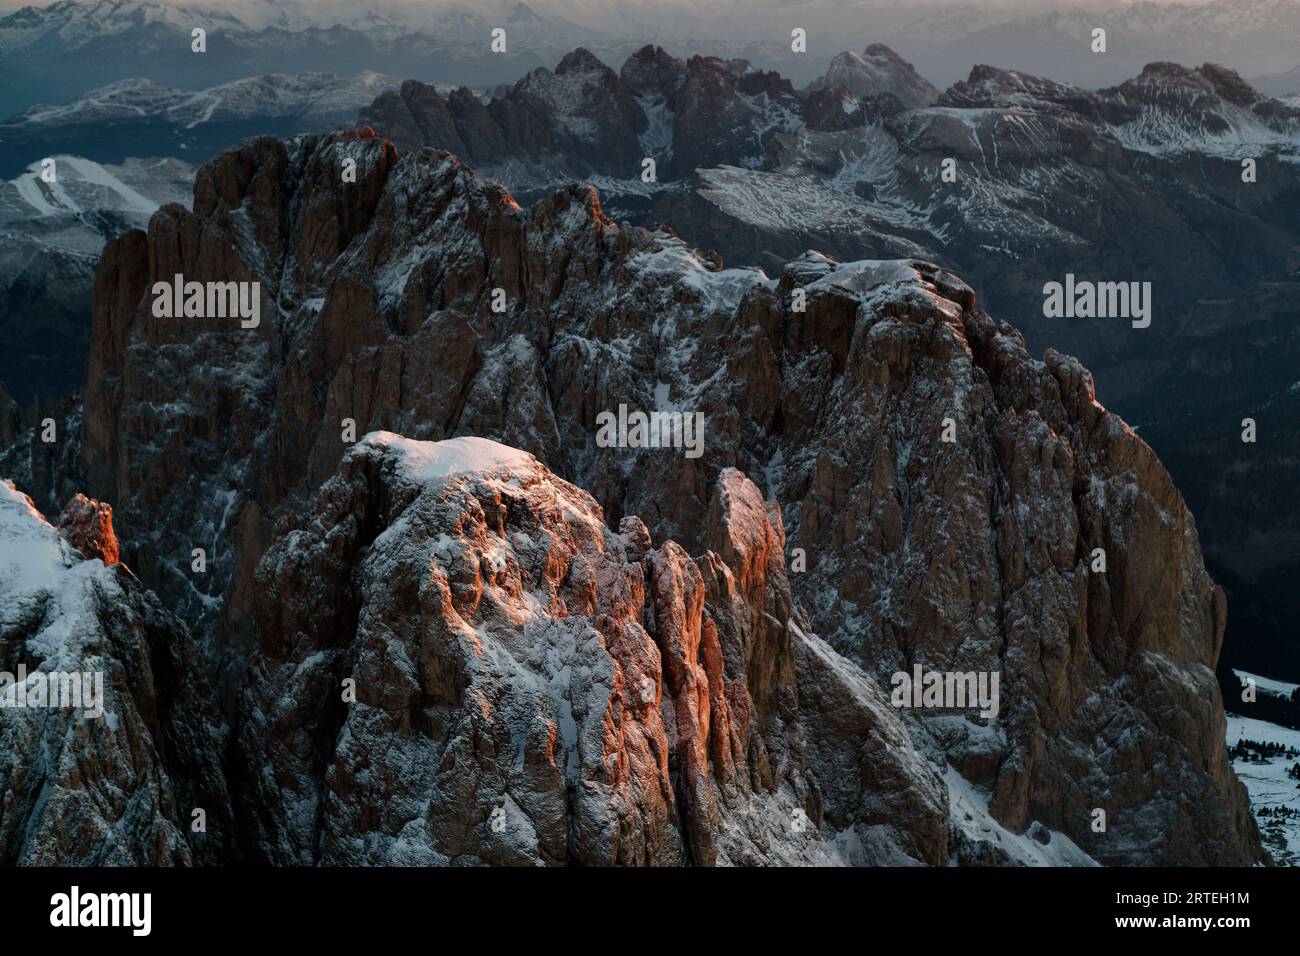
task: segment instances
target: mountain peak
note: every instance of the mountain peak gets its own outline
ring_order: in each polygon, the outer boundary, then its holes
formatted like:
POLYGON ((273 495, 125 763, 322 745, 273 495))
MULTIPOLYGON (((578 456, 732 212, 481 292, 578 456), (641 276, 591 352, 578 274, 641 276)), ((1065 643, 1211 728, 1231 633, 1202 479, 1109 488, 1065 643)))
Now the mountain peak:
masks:
POLYGON ((507 15, 507 22, 514 24, 537 24, 545 21, 526 3, 520 0, 511 6, 507 15))
POLYGON ((861 54, 850 51, 841 52, 833 58, 826 74, 808 86, 811 92, 842 85, 850 94, 859 97, 870 97, 889 94, 895 97, 908 109, 932 104, 939 96, 938 90, 920 75, 912 65, 887 46, 876 43, 867 46, 861 54))
POLYGON ((488 439, 477 437, 458 437, 435 442, 413 440, 385 431, 375 431, 364 436, 352 454, 368 454, 370 449, 392 452, 397 456, 401 473, 412 481, 424 483, 467 474, 490 476, 516 477, 540 467, 535 457, 528 453, 488 439))
POLYGON ((83 450, 90 488, 160 553, 187 554, 188 542, 213 539, 209 606, 183 577, 159 576, 160 588, 206 629, 239 628, 220 607, 256 608, 257 632, 223 635, 258 661, 240 743, 260 851, 272 862, 533 862, 950 861, 981 838, 954 834, 943 791, 979 787, 991 820, 1018 834, 1035 824, 1061 832, 1077 861, 1249 863, 1261 856, 1242 792, 1227 764, 1211 666, 1223 638, 1223 597, 1204 570, 1191 516, 1151 449, 1098 401, 1081 363, 1051 351, 1035 361, 1016 330, 982 313, 964 282, 921 260, 798 258, 775 279, 756 269, 716 269, 682 240, 604 218, 592 187, 568 186, 525 210, 451 157, 426 150, 394 157, 380 141, 311 136, 248 141, 202 168, 192 211, 168 205, 140 232, 109 243, 101 260, 83 450), (950 736, 923 715, 902 722, 878 683, 915 656, 938 668, 1001 673, 1005 732, 950 736), (156 274, 257 277, 276 304, 255 333, 155 321, 145 293, 156 274), (446 722, 411 724, 404 716, 432 701, 453 725, 467 720, 499 753, 524 740, 527 786, 513 786, 468 750, 476 787, 432 783, 446 759, 446 722), (157 437, 197 393, 211 404, 184 412, 213 466, 195 477, 157 437), (437 785, 449 817, 375 818, 378 788, 398 786, 404 806, 437 785), (784 568, 785 535, 813 554, 843 554, 843 568, 791 581, 784 568), (610 438, 608 418, 675 414, 677 436, 610 438), (1100 791, 1134 834, 1121 844, 1091 832, 1088 811, 1100 791), (508 839, 460 821, 485 820, 507 792, 527 800, 508 839), (325 698, 351 672, 374 699, 336 719, 325 698), (1136 541, 1105 577, 1088 575, 1078 556, 1136 541), (765 824, 803 806, 812 820, 806 839, 790 840, 765 824), (827 772, 867 740, 886 741, 848 774, 827 772), (340 155, 358 158, 356 189, 336 188, 340 155), (225 514, 245 514, 267 534, 244 540, 225 514), (923 754, 934 752, 958 775, 945 787, 923 754), (392 678, 387 661, 418 661, 411 680, 392 678), (369 435, 357 449, 338 428, 348 418, 369 435), (663 737, 662 701, 671 700, 676 736, 663 737), (1116 782, 1116 760, 1152 768, 1116 782), (741 802, 721 799, 726 786, 752 787, 741 802), (286 742, 276 731, 286 720, 305 731, 286 742), (280 780, 293 780, 300 800, 286 804, 280 780), (323 773, 319 740, 336 743, 323 773), (847 521, 862 547, 842 548, 847 521), (939 440, 951 420, 962 439, 939 440), (1030 613, 1034 628, 1007 627, 1030 613))
POLYGON ((555 69, 555 75, 562 75, 588 73, 613 73, 612 69, 603 62, 585 47, 578 47, 563 57, 555 69))
POLYGON ((1120 86, 1118 90, 1130 92, 1145 92, 1155 95, 1170 88, 1183 87, 1192 92, 1201 91, 1243 108, 1248 108, 1265 98, 1235 71, 1219 64, 1207 63, 1195 69, 1171 62, 1157 61, 1145 65, 1140 74, 1120 86))

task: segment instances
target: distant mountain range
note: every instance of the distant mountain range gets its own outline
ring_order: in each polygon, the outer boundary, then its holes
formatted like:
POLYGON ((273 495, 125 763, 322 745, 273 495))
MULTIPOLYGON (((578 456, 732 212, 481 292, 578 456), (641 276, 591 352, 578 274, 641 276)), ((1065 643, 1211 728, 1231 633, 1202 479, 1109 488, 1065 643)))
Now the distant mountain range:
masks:
POLYGON ((14 176, 30 163, 57 152, 77 153, 101 162, 118 163, 131 156, 172 155, 198 162, 247 136, 265 134, 288 136, 298 132, 330 129, 353 121, 358 110, 386 90, 396 89, 400 81, 373 71, 347 76, 332 73, 270 74, 245 78, 194 91, 166 88, 146 78, 133 77, 91 90, 64 104, 35 104, 0 125, 0 145, 5 146, 0 163, 0 177, 14 176))
POLYGON ((346 74, 374 70, 432 82, 485 86, 510 81, 533 67, 557 62, 568 51, 582 45, 608 61, 621 60, 648 41, 680 55, 703 49, 728 58, 742 57, 804 85, 823 73, 830 58, 847 47, 883 42, 902 54, 935 83, 951 85, 979 63, 1047 75, 1091 88, 1117 83, 1151 61, 1220 62, 1247 76, 1280 75, 1300 65, 1300 4, 1295 0, 1214 0, 1206 4, 1137 3, 1108 10, 1082 7, 1050 12, 964 5, 918 9, 870 4, 798 5, 747 14, 748 30, 736 31, 734 19, 705 7, 624 6, 615 17, 551 15, 520 1, 474 5, 377 3, 353 17, 290 0, 268 0, 254 4, 173 5, 157 0, 67 0, 42 8, 27 7, 0 19, 0 119, 40 102, 62 102, 111 81, 142 76, 168 88, 197 89, 260 73, 333 71, 346 74), (191 53, 189 32, 199 26, 208 32, 207 54, 191 53), (808 31, 807 53, 791 52, 790 30, 796 24, 808 31), (1109 31, 1106 54, 1090 51, 1091 31, 1099 26, 1109 31), (507 30, 507 51, 494 54, 489 47, 492 28, 507 30))
POLYGON ((364 73, 381 65, 385 71, 439 81, 488 85, 518 75, 531 66, 553 61, 587 32, 564 22, 543 20, 522 3, 501 7, 499 15, 448 8, 415 29, 374 13, 343 25, 320 19, 305 5, 266 3, 258 16, 231 13, 218 6, 176 6, 151 0, 67 0, 44 8, 25 8, 0 19, 0 90, 0 117, 10 116, 36 103, 64 102, 108 81, 141 78, 169 87, 193 91, 258 74, 311 72, 364 73), (507 29, 507 50, 497 55, 488 48, 494 26, 507 29), (191 50, 191 30, 206 30, 206 53, 191 50))
POLYGON ((0 354, 0 386, 25 407, 36 397, 53 398, 79 389, 90 332, 90 288, 105 241, 129 229, 145 227, 157 208, 169 202, 190 203, 194 168, 176 159, 129 160, 120 165, 103 165, 83 157, 55 155, 55 182, 44 181, 40 162, 6 182, 0 181, 0 339, 7 346, 0 354))

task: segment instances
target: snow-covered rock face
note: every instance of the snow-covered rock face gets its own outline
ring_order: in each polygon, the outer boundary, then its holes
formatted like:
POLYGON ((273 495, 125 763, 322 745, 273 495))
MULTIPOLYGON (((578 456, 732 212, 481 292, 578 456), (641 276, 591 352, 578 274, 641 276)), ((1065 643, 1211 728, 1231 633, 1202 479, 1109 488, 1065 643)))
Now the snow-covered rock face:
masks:
POLYGON ((201 124, 268 118, 294 117, 322 124, 349 119, 384 92, 398 88, 401 81, 372 71, 348 77, 330 73, 306 73, 294 76, 274 74, 245 78, 198 91, 167 88, 147 79, 126 79, 89 91, 66 104, 33 106, 8 120, 3 127, 7 135, 31 136, 77 126, 154 123, 190 129, 201 124))
MULTIPOLYGON (((230 809, 220 762, 222 736, 216 710, 187 631, 126 568, 84 559, 10 482, 0 481, 0 754, 0 861, 5 865, 161 865, 213 862, 227 858, 231 847, 230 809), (202 810, 206 833, 191 833, 195 809, 202 810)), ((63 531, 75 539, 87 526, 75 509, 63 531)), ((81 500, 84 510, 103 515, 98 502, 81 500)), ((101 540, 112 535, 112 525, 98 529, 101 540)))
POLYGON ((36 396, 56 398, 79 388, 86 351, 91 289, 94 273, 104 242, 126 230, 144 227, 157 207, 170 202, 187 202, 192 193, 194 169, 182 161, 169 159, 133 159, 119 165, 99 163, 82 157, 56 152, 47 156, 54 161, 55 181, 46 182, 44 163, 37 161, 0 186, 0 229, 7 237, 0 249, 0 336, 7 341, 29 341, 32 346, 0 352, 0 376, 23 408, 36 396))
MULTIPOLYGON (((653 212, 693 240, 732 261, 765 263, 809 246, 848 256, 878 255, 909 242, 925 256, 982 277, 1005 307, 1025 308, 1042 287, 1031 278, 1054 274, 1069 262, 1076 270, 1114 268, 1115 235, 1125 235, 1170 298, 1196 285, 1201 296, 1223 293, 1242 277, 1281 267, 1287 246, 1258 240, 1246 254, 1223 256, 1224 241, 1244 214, 1260 221, 1251 235, 1267 236, 1275 227, 1273 216, 1240 196, 1241 158, 1249 156, 1271 168, 1270 194, 1286 201, 1297 179, 1295 158, 1300 154, 1300 113, 1255 91, 1230 71, 1209 64, 1195 71, 1169 64, 1152 64, 1140 77, 1114 89, 1094 92, 1009 70, 980 66, 937 98, 937 103, 903 110, 835 85, 823 86, 808 97, 803 125, 768 135, 761 163, 747 163, 739 151, 696 173, 690 193, 663 195, 653 212), (1180 211, 1190 190, 1215 197, 1189 229, 1180 211), (941 162, 953 161, 952 182, 940 180, 941 162), (1204 162, 1213 172, 1208 181, 1196 172, 1204 162), (1093 212, 1100 204, 1109 214, 1100 220, 1093 212)), ((1071 330, 1061 332, 1070 348, 1101 338, 1091 327, 1074 342, 1071 330)))
POLYGON ((1229 69, 1210 63, 1193 70, 1170 62, 1152 62, 1137 76, 1118 86, 1093 92, 1019 72, 976 65, 969 78, 944 92, 939 104, 951 107, 997 109, 1017 108, 1039 114, 1057 113, 1096 126, 1103 138, 1112 138, 1131 150, 1162 156, 1177 156, 1186 153, 1223 157, 1256 156, 1275 151, 1294 156, 1300 153, 1300 112, 1262 94, 1229 69))
POLYGON ((60 571, 74 563, 69 548, 54 529, 46 523, 29 498, 16 490, 12 482, 0 482, 0 594, 5 597, 24 595, 42 587, 46 582, 59 576, 60 571))
POLYGON ((1174 156, 1190 153, 1231 158, 1260 155, 1260 151, 1279 151, 1290 156, 1300 154, 1300 113, 1254 89, 1233 71, 1209 62, 1194 70, 1174 63, 1149 63, 1139 75, 1115 87, 1092 92, 1015 71, 976 66, 969 78, 944 93, 939 104, 956 107, 1000 109, 1018 108, 1040 113, 1061 113, 1096 125, 1100 133, 1133 150, 1158 155, 1174 156))
POLYGON ((1125 146, 1151 153, 1173 153, 1200 152, 1232 158, 1259 157, 1261 150, 1300 157, 1300 110, 1260 94, 1231 70, 1209 63, 1194 71, 1169 62, 1148 65, 1139 77, 1098 95, 1116 117, 1110 128, 1125 146))
POLYGON ((939 91, 919 74, 913 67, 892 50, 880 44, 873 44, 860 53, 847 51, 834 56, 825 75, 810 86, 811 90, 840 86, 854 96, 865 97, 886 94, 894 95, 906 109, 930 105, 939 97, 939 91))
POLYGON ((231 687, 249 664, 245 748, 264 858, 310 860, 318 827, 331 859, 750 859, 784 813, 801 807, 817 831, 766 852, 846 858, 1000 859, 936 834, 927 775, 889 721, 879 683, 908 668, 1001 674, 1001 712, 989 726, 950 715, 909 712, 906 733, 937 767, 951 766, 987 800, 986 812, 1011 832, 1048 827, 1102 863, 1253 862, 1261 853, 1242 790, 1225 763, 1223 714, 1212 672, 1223 639, 1224 599, 1204 571, 1193 520, 1152 450, 1096 402, 1088 372, 1061 354, 1031 360, 1017 331, 976 310, 972 290, 952 275, 918 260, 840 263, 809 253, 771 277, 755 269, 718 269, 673 237, 611 223, 591 189, 570 186, 528 210, 444 153, 396 154, 390 143, 357 135, 248 143, 200 170, 193 213, 173 206, 107 247, 97 281, 95 344, 87 382, 84 455, 90 493, 115 505, 124 558, 201 628, 231 687), (265 307, 259 328, 154 318, 145 290, 177 272, 198 280, 260 280, 265 307), (621 407, 702 414, 705 440, 698 459, 671 448, 601 446, 599 418, 621 407), (442 740, 477 770, 513 828, 508 842, 487 824, 493 810, 433 756, 442 740), (659 708, 628 713, 629 675, 656 681, 659 708), (905 777, 910 805, 880 815, 880 794, 905 777), (378 774, 361 762, 391 748, 393 765, 378 774), (802 550, 799 572, 786 581, 781 554, 802 550), (357 160, 358 182, 340 186, 342 160, 357 160), (191 572, 191 548, 208 551, 207 572, 191 572), (357 705, 341 699, 345 677, 357 678, 357 705), (1091 830, 1098 807, 1111 821, 1105 834, 1091 830), (471 728, 483 748, 460 751, 471 728), (157 438, 183 433, 183 451, 157 438))
MULTIPOLYGON (((1014 71, 979 66, 931 105, 905 111, 831 87, 809 95, 804 127, 768 137, 762 163, 754 169, 737 155, 695 172, 688 191, 662 192, 645 218, 670 224, 689 242, 718 252, 729 265, 756 263, 772 273, 810 247, 842 259, 916 257, 970 278, 990 312, 1016 322, 1036 356, 1049 347, 1076 355, 1091 369, 1109 406, 1121 412, 1159 452, 1198 516, 1204 548, 1226 580, 1238 579, 1236 607, 1267 607, 1255 620, 1284 622, 1300 560, 1295 549, 1251 546, 1282 529, 1288 540, 1300 540, 1300 504, 1283 478, 1296 420, 1294 383, 1300 345, 1293 332, 1296 248, 1300 246, 1300 130, 1294 107, 1259 95, 1229 71, 1208 64, 1195 70, 1155 63, 1134 80, 1099 93, 1014 71), (1149 281, 1159 306, 1151 327, 1140 331, 1108 320, 1059 321, 1042 317, 1044 285, 1067 274, 1149 281), (1277 450, 1224 456, 1222 443, 1244 408, 1276 408, 1277 450)), ((1254 660, 1295 660, 1285 625, 1240 620, 1267 651, 1254 660)))
POLYGON ((617 532, 606 526, 597 502, 521 452, 480 439, 416 442, 377 432, 360 441, 317 497, 312 518, 274 544, 258 567, 261 650, 248 696, 241 749, 261 813, 257 851, 271 862, 346 864, 726 864, 945 861, 948 835, 945 793, 878 688, 846 662, 808 665, 815 680, 804 692, 795 676, 800 659, 820 647, 793 610, 781 556, 782 532, 753 485, 734 470, 721 476, 713 509, 719 549, 693 560, 671 540, 654 547, 642 521, 624 517, 617 532), (356 693, 343 703, 348 680, 356 693))

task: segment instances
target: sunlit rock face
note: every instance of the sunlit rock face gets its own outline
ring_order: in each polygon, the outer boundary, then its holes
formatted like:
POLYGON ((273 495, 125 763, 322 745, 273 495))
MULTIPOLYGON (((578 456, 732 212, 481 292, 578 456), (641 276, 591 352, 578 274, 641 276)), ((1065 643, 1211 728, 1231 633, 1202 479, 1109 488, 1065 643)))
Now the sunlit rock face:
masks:
POLYGON ((119 546, 112 522, 112 507, 77 494, 68 503, 59 518, 60 532, 66 540, 86 558, 98 558, 108 567, 119 561, 119 546))
POLYGON ((479 438, 423 443, 375 432, 345 457, 339 474, 325 484, 304 527, 277 541, 258 566, 260 646, 241 745, 259 804, 267 807, 257 846, 269 861, 368 864, 733 864, 842 862, 834 841, 849 837, 860 862, 944 862, 949 829, 945 792, 881 693, 848 662, 801 664, 832 655, 793 606, 783 562, 781 521, 742 474, 729 470, 717 484, 708 535, 717 548, 693 558, 672 540, 655 545, 641 520, 629 516, 612 530, 592 497, 553 475, 529 455, 479 438), (802 665, 817 674, 804 688, 796 677, 802 665), (344 681, 355 682, 355 702, 342 700, 344 681))

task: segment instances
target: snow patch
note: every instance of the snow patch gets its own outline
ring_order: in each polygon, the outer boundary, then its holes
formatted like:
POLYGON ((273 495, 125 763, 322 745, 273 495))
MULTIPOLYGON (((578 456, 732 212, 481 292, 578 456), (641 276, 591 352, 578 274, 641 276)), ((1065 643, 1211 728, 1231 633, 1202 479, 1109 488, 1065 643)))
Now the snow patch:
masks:
POLYGON ((4 480, 0 482, 0 596, 15 595, 53 586, 62 571, 74 563, 69 548, 56 529, 45 520, 28 496, 18 491, 12 481, 4 480))
POLYGON ((1234 669, 1234 673, 1242 680, 1249 678, 1253 679, 1258 689, 1270 693, 1284 696, 1289 698, 1300 686, 1300 684, 1292 683, 1276 680, 1247 672, 1239 669, 1234 669))
POLYGON ((1027 866, 1100 866, 1097 862, 1065 835, 1048 829, 1037 822, 1031 824, 1024 834, 1016 834, 1006 829, 994 819, 989 811, 989 798, 949 766, 943 778, 949 790, 950 814, 955 825, 972 841, 990 843, 1007 852, 1013 862, 1027 866))
POLYGON ((531 471, 537 467, 537 461, 531 454, 487 439, 476 437, 460 437, 436 442, 412 440, 390 432, 378 431, 365 435, 360 444, 377 448, 397 450, 400 454, 402 473, 411 480, 424 482, 467 473, 512 475, 522 471, 531 471))

